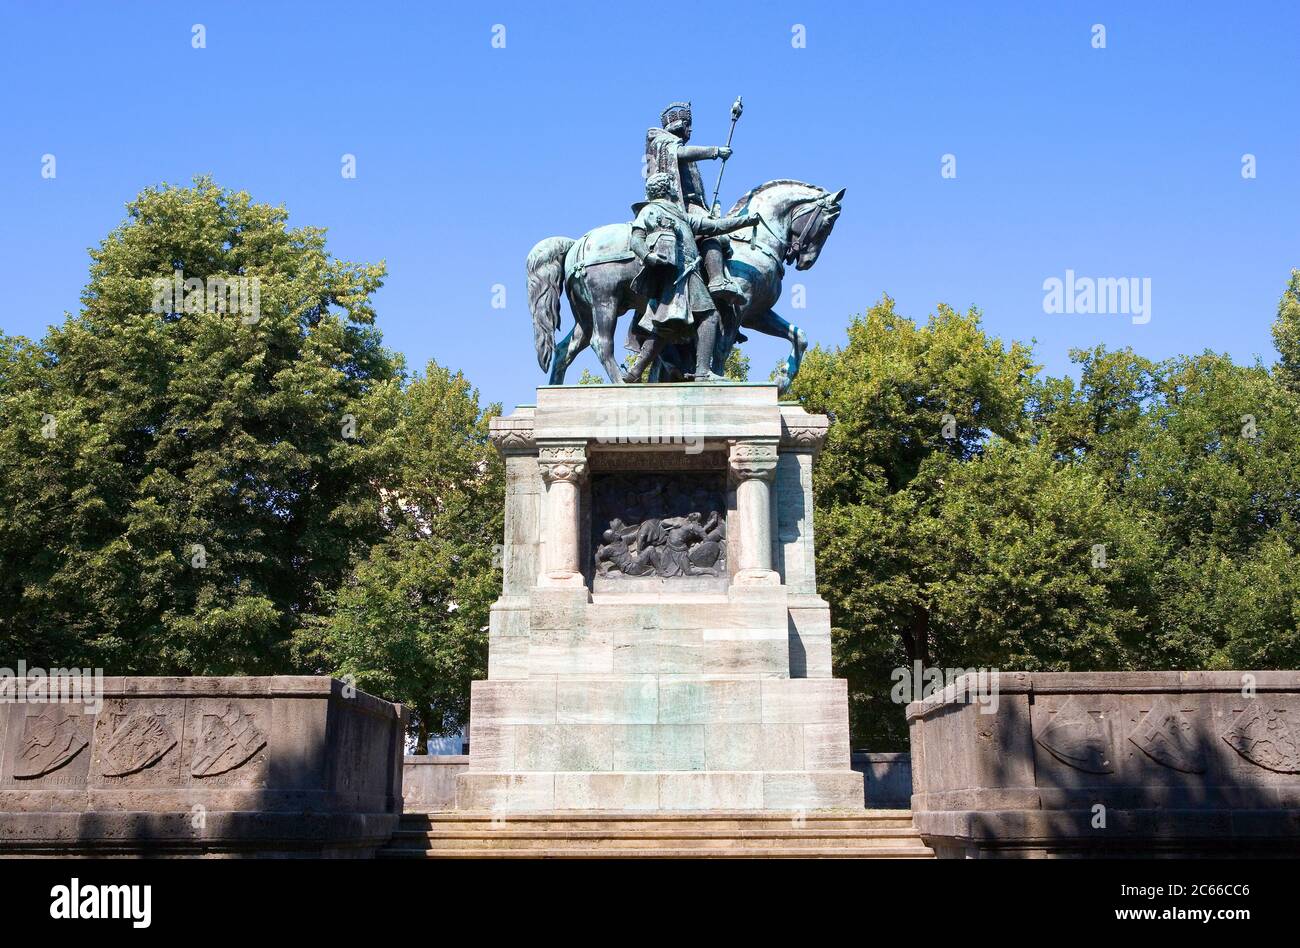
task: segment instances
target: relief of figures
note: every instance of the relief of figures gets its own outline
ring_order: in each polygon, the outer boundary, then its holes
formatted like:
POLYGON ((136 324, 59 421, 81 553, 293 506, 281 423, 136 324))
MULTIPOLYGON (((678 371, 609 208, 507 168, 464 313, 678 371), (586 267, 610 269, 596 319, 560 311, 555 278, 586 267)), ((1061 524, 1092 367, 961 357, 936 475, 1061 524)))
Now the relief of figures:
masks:
POLYGON ((726 575, 726 527, 721 485, 713 478, 656 476, 653 480, 641 475, 625 475, 606 479, 597 489, 596 523, 606 525, 595 545, 596 575, 610 577, 716 577, 726 575))
POLYGON ((725 522, 715 509, 703 523, 701 512, 692 512, 684 517, 645 520, 639 524, 627 525, 618 517, 611 520, 596 554, 598 572, 603 576, 616 572, 629 576, 721 576, 725 565, 725 522))

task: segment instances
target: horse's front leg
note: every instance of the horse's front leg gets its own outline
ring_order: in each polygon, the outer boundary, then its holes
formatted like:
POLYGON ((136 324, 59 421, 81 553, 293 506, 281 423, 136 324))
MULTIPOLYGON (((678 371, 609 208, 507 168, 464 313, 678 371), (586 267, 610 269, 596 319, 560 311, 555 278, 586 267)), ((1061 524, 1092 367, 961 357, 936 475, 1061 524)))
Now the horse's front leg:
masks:
POLYGON ((718 375, 725 375, 727 357, 736 345, 741 325, 741 314, 748 301, 743 304, 723 303, 719 306, 720 330, 713 358, 712 371, 718 375))
POLYGON ((797 326, 786 321, 773 310, 768 309, 757 313, 746 313, 742 321, 744 327, 772 336, 785 339, 791 343, 792 353, 787 359, 785 368, 786 386, 794 379, 798 372, 807 347, 807 337, 797 326))

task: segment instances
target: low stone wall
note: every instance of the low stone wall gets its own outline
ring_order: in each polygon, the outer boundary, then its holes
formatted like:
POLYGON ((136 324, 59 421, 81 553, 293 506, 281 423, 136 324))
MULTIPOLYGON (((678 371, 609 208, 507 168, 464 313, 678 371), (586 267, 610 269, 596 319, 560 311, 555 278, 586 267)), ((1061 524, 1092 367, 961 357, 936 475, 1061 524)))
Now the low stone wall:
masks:
POLYGON ((349 688, 329 677, 103 678, 102 705, 0 703, 0 855, 252 855, 367 856, 390 839, 400 816, 404 714, 401 707, 349 688))
POLYGON ((912 791, 911 758, 910 753, 878 753, 854 751, 851 756, 852 769, 862 774, 865 806, 869 809, 882 809, 909 808, 912 791))
POLYGON ((1001 856, 1300 855, 1300 672, 1221 672, 1077 673, 1000 673, 996 703, 985 708, 975 699, 975 678, 967 676, 936 695, 908 706, 914 785, 912 803, 915 825, 939 856, 1001 856))
POLYGON ((469 755, 419 755, 404 757, 402 788, 404 807, 407 811, 435 811, 456 809, 457 776, 469 770, 469 755))

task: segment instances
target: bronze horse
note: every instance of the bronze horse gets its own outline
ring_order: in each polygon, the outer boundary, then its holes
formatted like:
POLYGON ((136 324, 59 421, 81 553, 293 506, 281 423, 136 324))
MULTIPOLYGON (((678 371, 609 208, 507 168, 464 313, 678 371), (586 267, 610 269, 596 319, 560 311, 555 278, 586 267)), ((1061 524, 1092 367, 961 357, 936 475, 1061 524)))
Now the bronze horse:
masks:
MULTIPOLYGON (((551 236, 534 245, 527 258, 527 285, 539 366, 550 373, 549 384, 563 384, 566 370, 585 347, 591 344, 612 383, 621 383, 621 370, 613 350, 618 317, 631 310, 641 314, 648 302, 630 288, 641 264, 629 248, 630 223, 600 226, 577 240, 551 236), (557 347, 554 338, 560 327, 561 290, 567 297, 576 323, 557 347)), ((732 234, 728 270, 742 291, 743 303, 720 306, 723 327, 713 358, 713 371, 720 374, 742 328, 789 340, 793 350, 786 363, 783 389, 795 377, 807 345, 805 334, 771 309, 780 297, 785 264, 793 263, 800 272, 813 266, 840 212, 844 188, 835 193, 792 179, 778 179, 761 185, 744 195, 727 216, 757 212, 766 224, 732 234)), ((655 381, 672 374, 671 349, 649 373, 646 380, 655 381)))

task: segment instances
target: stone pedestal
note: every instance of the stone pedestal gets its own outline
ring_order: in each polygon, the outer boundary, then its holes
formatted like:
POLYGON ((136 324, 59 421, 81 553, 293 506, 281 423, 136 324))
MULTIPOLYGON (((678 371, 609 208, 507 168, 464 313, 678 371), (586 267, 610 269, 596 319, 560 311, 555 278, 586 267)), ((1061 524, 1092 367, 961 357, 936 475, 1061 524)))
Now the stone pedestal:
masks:
POLYGON ((778 402, 773 384, 543 386, 536 404, 493 421, 492 436, 508 465, 503 591, 491 614, 488 680, 473 683, 469 771, 458 777, 457 805, 466 810, 803 810, 862 807, 862 778, 850 768, 846 683, 831 677, 829 608, 817 594, 813 556, 811 467, 826 431, 827 419, 778 402))

